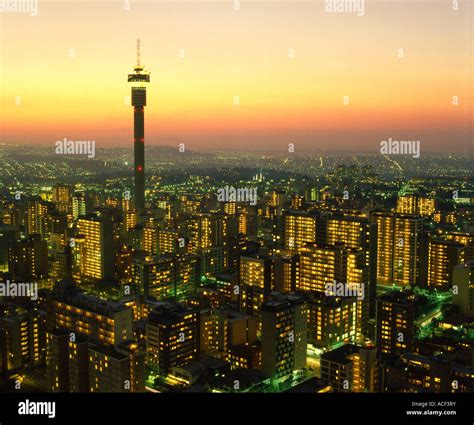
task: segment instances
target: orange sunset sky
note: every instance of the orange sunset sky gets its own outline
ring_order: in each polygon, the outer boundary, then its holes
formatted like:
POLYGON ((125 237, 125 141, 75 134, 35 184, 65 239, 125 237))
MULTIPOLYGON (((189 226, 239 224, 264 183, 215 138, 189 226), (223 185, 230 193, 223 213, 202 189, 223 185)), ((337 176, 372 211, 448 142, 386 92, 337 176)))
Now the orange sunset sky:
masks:
POLYGON ((145 119, 147 144, 175 146, 183 141, 189 149, 229 148, 284 150, 290 142, 304 149, 326 148, 356 151, 376 151, 383 139, 421 140, 422 151, 468 153, 472 144, 473 52, 473 6, 470 0, 459 0, 459 10, 453 10, 451 0, 410 0, 404 1, 366 0, 364 16, 347 13, 326 13, 324 0, 240 1, 240 11, 235 9, 232 1, 185 1, 129 0, 130 11, 124 1, 38 1, 38 16, 21 13, 0 13, 0 143, 54 145, 55 140, 95 140, 98 147, 131 145, 133 120, 132 108, 124 103, 131 90, 126 80, 136 61, 136 38, 142 39, 142 62, 151 73, 145 119), (460 105, 453 105, 453 96, 458 96, 460 105), (349 104, 344 106, 344 96, 348 96, 349 104), (239 97, 239 105, 234 104, 235 96, 239 97))

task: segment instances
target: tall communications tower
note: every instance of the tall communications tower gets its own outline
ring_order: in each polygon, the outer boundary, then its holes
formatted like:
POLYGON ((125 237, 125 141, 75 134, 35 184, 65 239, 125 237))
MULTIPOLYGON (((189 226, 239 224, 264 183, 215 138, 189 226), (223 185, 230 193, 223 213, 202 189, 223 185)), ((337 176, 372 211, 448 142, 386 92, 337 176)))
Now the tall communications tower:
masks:
POLYGON ((132 82, 131 95, 132 105, 134 108, 134 201, 136 210, 144 209, 145 205, 145 180, 144 176, 145 170, 144 145, 144 108, 146 105, 146 83, 150 83, 150 74, 140 65, 140 41, 138 38, 137 43, 137 64, 134 69, 134 73, 128 75, 128 82, 132 82))

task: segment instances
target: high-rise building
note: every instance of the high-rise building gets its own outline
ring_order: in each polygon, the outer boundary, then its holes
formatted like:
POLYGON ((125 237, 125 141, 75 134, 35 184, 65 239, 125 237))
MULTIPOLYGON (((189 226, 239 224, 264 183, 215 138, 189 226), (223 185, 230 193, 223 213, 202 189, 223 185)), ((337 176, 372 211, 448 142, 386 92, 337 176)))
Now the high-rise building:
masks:
POLYGON ((2 210, 0 214, 0 221, 5 225, 9 225, 14 227, 16 231, 20 230, 21 221, 20 210, 15 204, 12 203, 5 206, 2 210))
POLYGON ((53 329, 47 333, 47 340, 48 352, 46 362, 46 375, 49 389, 54 392, 140 392, 144 392, 145 370, 145 355, 136 342, 132 341, 123 342, 116 346, 96 344, 82 337, 71 339, 71 334, 63 329, 53 329))
POLYGON ((292 374, 294 370, 300 370, 306 368, 307 342, 307 315, 305 302, 303 297, 292 294, 273 293, 270 299, 262 305, 262 371, 265 376, 277 382, 281 379, 285 378, 292 374))
POLYGON ((460 392, 472 392, 474 388, 474 369, 472 366, 458 363, 434 356, 428 356, 412 353, 406 353, 401 355, 401 360, 403 365, 405 381, 408 387, 409 391, 417 392, 455 393, 460 392))
POLYGON ((206 311, 201 311, 200 318, 200 352, 206 354, 226 360, 232 347, 252 344, 256 342, 257 328, 257 322, 255 318, 248 315, 232 312, 226 309, 210 309, 206 311))
POLYGON ((60 213, 64 214, 68 213, 71 209, 70 197, 71 197, 70 187, 68 185, 60 184, 55 184, 52 189, 52 200, 55 206, 56 211, 60 213))
POLYGON ((240 299, 239 297, 240 312, 251 315, 258 319, 259 326, 259 334, 261 330, 261 307, 267 296, 272 292, 276 290, 275 285, 275 262, 273 257, 257 255, 253 256, 240 256, 239 279, 239 289, 240 299))
POLYGON ((45 359, 45 322, 46 318, 44 312, 37 310, 29 310, 18 314, 0 317, 0 328, 6 332, 6 347, 8 354, 7 359, 7 370, 16 370, 25 365, 36 365, 45 359))
POLYGON ((326 293, 329 285, 335 281, 354 285, 364 283, 366 286, 368 282, 368 272, 365 262, 365 256, 363 251, 348 249, 343 245, 328 246, 313 244, 309 244, 301 249, 300 260, 300 275, 298 285, 298 289, 308 291, 313 291, 326 293))
POLYGON ((465 246, 465 262, 474 261, 474 234, 470 233, 454 232, 450 232, 445 234, 445 238, 459 243, 465 246))
POLYGON ((170 298, 182 298, 194 292, 197 283, 198 275, 198 261, 197 257, 191 254, 178 254, 155 257, 147 255, 142 252, 136 252, 132 261, 132 282, 137 285, 140 291, 147 299, 150 297, 160 300, 170 298))
POLYGON ((224 247, 212 247, 198 250, 198 254, 200 266, 200 276, 204 276, 208 277, 212 276, 214 277, 223 272, 226 268, 226 253, 224 247))
POLYGON ((140 63, 140 39, 137 42, 137 64, 134 69, 134 73, 128 75, 128 82, 132 83, 131 95, 132 105, 134 108, 134 193, 135 209, 139 210, 145 208, 145 151, 144 128, 144 108, 147 104, 146 100, 146 83, 150 83, 150 75, 140 63))
POLYGON ((4 224, 0 224, 0 271, 8 271, 8 264, 9 246, 14 243, 17 238, 17 233, 15 227, 11 225, 4 224))
POLYGON ((48 324, 50 329, 57 328, 67 330, 76 334, 76 339, 82 337, 96 344, 113 346, 133 339, 133 310, 117 302, 109 301, 80 292, 74 282, 61 281, 56 286, 47 303, 48 317, 48 324))
POLYGON ((77 220, 80 216, 84 216, 88 213, 86 206, 86 199, 84 195, 80 193, 79 193, 72 195, 72 208, 73 216, 74 220, 77 220))
POLYGON ((215 214, 201 213, 191 217, 188 225, 189 229, 190 237, 188 248, 189 252, 197 254, 200 249, 205 249, 215 247, 225 246, 227 239, 227 222, 226 217, 222 214, 215 214))
POLYGON ((22 279, 26 282, 30 279, 39 278, 46 275, 48 271, 48 250, 46 241, 42 240, 39 234, 33 234, 28 237, 28 239, 18 241, 10 244, 9 251, 9 270, 13 277, 17 279, 22 279))
POLYGON ((138 223, 137 216, 137 212, 134 210, 127 210, 129 211, 124 211, 123 216, 123 223, 124 231, 127 232, 131 229, 133 229, 138 223))
POLYGON ((348 249, 343 245, 339 244, 332 246, 320 246, 316 244, 309 244, 301 249, 299 269, 300 275, 297 286, 299 290, 323 294, 338 298, 340 296, 356 298, 356 336, 359 340, 368 333, 369 297, 367 296, 368 292, 369 273, 366 264, 366 256, 363 250, 348 249), (343 290, 335 291, 339 286, 343 290))
POLYGON ((48 389, 53 392, 68 392, 70 388, 69 373, 69 355, 68 351, 69 337, 67 331, 56 329, 46 331, 46 344, 47 348, 46 353, 46 377, 48 384, 48 389))
POLYGON ((129 304, 103 300, 99 298, 81 293, 73 282, 62 281, 58 283, 53 292, 47 296, 47 308, 48 320, 46 365, 48 385, 52 391, 71 392, 119 392, 142 391, 144 383, 144 354, 139 350, 134 338, 133 327, 134 313, 129 304))
POLYGON ((318 244, 333 246, 337 244, 341 244, 348 248, 355 250, 363 250, 365 257, 365 262, 369 272, 369 283, 367 295, 369 301, 371 316, 373 316, 375 312, 376 282, 377 274, 377 228, 376 224, 370 222, 368 218, 363 216, 349 215, 339 212, 335 213, 326 213, 321 215, 317 222, 317 229, 316 231, 318 244))
POLYGON ((453 296, 452 303, 458 307, 461 314, 468 318, 474 318, 474 261, 472 261, 467 264, 459 265, 454 268, 453 275, 453 296))
POLYGON ((192 308, 188 308, 175 304, 162 303, 158 306, 149 314, 146 326, 147 348, 147 364, 156 369, 162 374, 167 375, 175 365, 177 366, 195 359, 199 352, 199 312, 192 308))
POLYGON ((26 229, 28 235, 36 234, 40 235, 42 239, 48 239, 51 229, 50 221, 51 219, 51 214, 53 211, 53 204, 44 201, 40 199, 28 202, 27 209, 27 218, 26 229))
POLYGON ((416 295, 411 291, 398 291, 394 290, 386 293, 377 298, 376 327, 376 344, 380 351, 385 354, 397 355, 411 350, 413 346, 415 326, 415 311, 416 295))
POLYGON ((139 349, 137 343, 131 343, 125 344, 123 343, 113 349, 101 346, 90 346, 88 351, 89 357, 88 379, 90 392, 145 392, 145 353, 139 349))
POLYGON ((285 249, 298 252, 306 243, 312 243, 316 242, 316 233, 317 215, 319 214, 313 213, 300 212, 294 211, 290 211, 284 215, 284 245, 285 249))
POLYGON ((357 317, 358 313, 356 297, 327 297, 324 293, 312 292, 310 293, 305 293, 308 315, 308 343, 320 348, 327 348, 348 340, 355 341, 360 332, 357 317))
MULTIPOLYGON (((89 392, 89 347, 93 345, 83 337, 77 337, 71 338, 71 334, 68 334, 68 343, 65 348, 68 353, 68 362, 69 388, 65 391, 72 392, 89 392)), ((51 368, 55 366, 51 361, 49 367, 51 368)))
POLYGON ((420 256, 420 285, 432 289, 447 290, 451 288, 453 283, 453 271, 456 266, 464 263, 465 246, 457 242, 441 239, 434 239, 430 237, 424 237, 421 245, 420 256))
POLYGON ((377 349, 374 347, 363 347, 351 344, 347 344, 330 351, 326 352, 321 355, 321 377, 330 383, 335 392, 376 392, 378 380, 377 371, 378 367, 377 362, 377 349))
POLYGON ((228 214, 235 215, 237 211, 237 202, 233 201, 231 202, 224 202, 222 206, 222 209, 224 213, 228 214))
POLYGON ((184 237, 180 240, 178 231, 170 229, 162 229, 164 230, 159 230, 158 235, 158 252, 161 254, 169 254, 177 252, 178 248, 185 248, 185 244, 184 237))
POLYGON ((429 217, 433 215, 436 211, 435 204, 435 199, 431 197, 427 197, 416 194, 407 194, 399 197, 397 201, 397 205, 396 212, 404 214, 414 214, 419 215, 423 217, 429 217))
MULTIPOLYGON (((80 265, 79 267, 82 280, 91 280, 112 279, 114 275, 114 269, 113 271, 114 262, 113 233, 112 224, 109 218, 105 216, 91 215, 85 218, 80 218, 77 223, 76 238, 74 238, 74 252, 81 251, 80 265)), ((73 254, 75 260, 77 256, 73 254)))
POLYGON ((268 204, 272 207, 283 207, 286 201, 287 196, 284 190, 273 190, 270 194, 268 204))
POLYGON ((143 250, 147 252, 152 255, 158 254, 158 235, 159 229, 152 227, 143 227, 143 250))
POLYGON ((396 211, 400 213, 409 214, 417 214, 417 199, 418 197, 414 194, 410 194, 406 195, 403 195, 398 197, 396 211))
POLYGON ((422 226, 423 219, 417 216, 404 214, 375 212, 372 217, 373 222, 377 224, 377 282, 390 284, 394 283, 403 286, 414 285, 419 278, 419 249, 422 226))

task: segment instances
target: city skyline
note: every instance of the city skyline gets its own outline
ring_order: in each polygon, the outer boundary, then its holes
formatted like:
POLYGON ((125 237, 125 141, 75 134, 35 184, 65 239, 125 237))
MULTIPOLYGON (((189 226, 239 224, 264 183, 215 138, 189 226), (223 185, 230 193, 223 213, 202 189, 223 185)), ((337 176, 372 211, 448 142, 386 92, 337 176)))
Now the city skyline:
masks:
POLYGON ((0 366, 1 422, 90 424, 163 422, 187 425, 234 423, 284 425, 302 422, 378 425, 456 418, 456 423, 473 423, 470 396, 474 391, 474 304, 473 19, 474 4, 469 0, 0 0, 0 366), (216 393, 227 393, 214 409, 216 393))

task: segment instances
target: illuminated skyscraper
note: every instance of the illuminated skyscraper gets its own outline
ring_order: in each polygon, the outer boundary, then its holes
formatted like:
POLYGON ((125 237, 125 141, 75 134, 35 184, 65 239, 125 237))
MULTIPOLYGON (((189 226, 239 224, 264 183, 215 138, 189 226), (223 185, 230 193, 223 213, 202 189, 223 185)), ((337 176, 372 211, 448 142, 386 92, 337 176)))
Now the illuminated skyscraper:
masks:
POLYGON ((342 245, 330 246, 320 246, 316 244, 308 244, 306 247, 301 249, 300 264, 300 276, 298 285, 298 289, 325 293, 327 286, 335 281, 339 282, 353 284, 367 284, 368 280, 368 270, 365 264, 365 258, 362 250, 355 250, 346 248, 342 245))
POLYGON ((316 241, 316 232, 317 214, 301 212, 291 211, 284 216, 284 245, 285 249, 296 251, 296 252, 307 243, 312 243, 316 241))
POLYGON ((50 232, 51 228, 50 224, 51 218, 50 214, 53 210, 53 204, 37 199, 39 200, 31 201, 29 202, 27 208, 27 232, 29 235, 34 234, 40 234, 42 239, 48 239, 50 232))
POLYGON ((397 201, 397 205, 396 212, 404 214, 415 214, 419 215, 423 217, 427 217, 432 216, 435 212, 435 199, 431 197, 425 197, 415 194, 407 194, 399 197, 397 201))
POLYGON ((396 355, 411 350, 413 346, 414 332, 415 309, 416 295, 411 291, 392 291, 382 295, 377 299, 376 334, 376 345, 382 353, 396 355))
MULTIPOLYGON (((113 278, 114 257, 113 254, 113 241, 112 224, 109 218, 105 216, 97 216, 91 215, 86 218, 79 219, 77 223, 77 243, 84 238, 84 243, 81 258, 80 271, 82 278, 96 280, 113 278)), ((76 250, 76 240, 72 251, 76 250)), ((73 258, 75 257, 73 252, 73 258)))
POLYGON ((263 256, 240 256, 239 280, 240 284, 240 308, 241 312, 260 318, 261 313, 260 308, 267 295, 274 290, 274 265, 270 258, 263 256))
POLYGON ((281 190, 275 190, 270 193, 269 205, 273 207, 283 207, 287 197, 285 191, 281 190))
POLYGON ((470 318, 474 317, 474 260, 469 263, 455 267, 453 275, 453 285, 455 285, 455 291, 453 291, 453 304, 457 305, 461 314, 470 318))
POLYGON ((293 195, 291 198, 291 208, 297 210, 302 209, 304 205, 305 201, 305 199, 303 196, 299 195, 293 195))
POLYGON ((57 211, 61 213, 65 213, 69 212, 71 208, 70 201, 70 189, 68 185, 60 184, 56 184, 53 188, 52 199, 54 204, 57 211))
POLYGON ((445 235, 446 239, 455 241, 465 246, 465 262, 467 263, 474 260, 474 234, 470 233, 454 232, 450 232, 445 235))
POLYGON ((237 203, 235 202, 225 202, 223 205, 223 211, 224 213, 233 215, 236 214, 237 208, 237 203))
POLYGON ((7 370, 16 370, 25 365, 34 365, 44 361, 45 349, 45 313, 41 310, 33 310, 33 309, 13 316, 0 317, 0 330, 3 329, 6 333, 7 365, 7 370))
POLYGON ((188 223, 190 236, 189 247, 188 246, 189 252, 198 253, 200 249, 205 249, 215 247, 225 246, 227 239, 227 222, 226 217, 222 214, 210 214, 200 213, 202 214, 193 215, 188 223))
MULTIPOLYGON (((139 387, 134 386, 136 381, 130 382, 128 390, 124 381, 116 382, 117 377, 130 380, 136 359, 133 355, 123 356, 114 351, 119 345, 133 341, 133 310, 125 305, 115 302, 105 300, 79 292, 76 285, 72 282, 62 281, 57 284, 54 293, 48 296, 47 303, 48 324, 46 366, 49 386, 52 391, 71 391, 75 392, 100 391, 129 391, 139 387), (112 358, 123 360, 118 364, 114 364, 112 358), (94 347, 93 352, 87 351, 94 347)), ((135 372, 136 379, 143 379, 145 376, 138 377, 135 372)))
POLYGON ((403 195, 398 197, 396 211, 400 213, 409 214, 416 214, 417 212, 417 201, 418 197, 416 195, 412 194, 407 194, 409 195, 403 195))
POLYGON ((137 42, 137 64, 134 69, 134 73, 128 75, 128 82, 132 82, 132 90, 131 94, 132 104, 134 108, 134 193, 135 207, 137 210, 145 208, 145 159, 144 128, 144 108, 146 105, 146 83, 150 82, 150 74, 140 65, 140 39, 137 42))
POLYGON ((57 284, 54 292, 48 300, 47 306, 49 327, 75 332, 77 337, 81 336, 91 342, 106 346, 113 346, 133 339, 133 310, 122 304, 112 301, 106 301, 100 298, 82 293, 73 282, 62 281, 57 284))
POLYGON ((123 217, 123 223, 124 231, 127 232, 131 229, 135 227, 137 224, 137 215, 135 210, 127 210, 129 211, 124 211, 123 217))
POLYGON ((422 226, 423 219, 417 216, 405 214, 389 213, 382 213, 376 212, 373 216, 373 220, 377 225, 377 282, 382 283, 395 283, 403 286, 414 285, 419 277, 419 249, 422 226))
POLYGON ((419 269, 419 246, 423 220, 421 218, 410 216, 396 215, 394 218, 394 247, 393 270, 393 278, 395 283, 403 285, 414 285, 418 279, 419 269))
POLYGON ((172 368, 195 359, 199 352, 199 312, 191 308, 186 308, 176 304, 166 304, 164 303, 154 309, 150 314, 146 325, 147 345, 147 364, 161 373, 166 374, 170 372, 172 368))
POLYGON ((87 211, 86 206, 86 199, 84 195, 79 193, 75 194, 72 198, 72 206, 73 216, 74 220, 76 220, 81 216, 86 215, 87 211))
POLYGON ((160 255, 173 253, 177 252, 178 248, 185 248, 185 242, 184 238, 179 238, 178 231, 173 230, 169 229, 159 229, 157 237, 157 244, 158 246, 157 251, 160 255))
POLYGON ((355 250, 363 250, 365 258, 365 263, 369 272, 369 289, 366 295, 369 299, 371 317, 375 315, 376 280, 377 270, 377 228, 376 224, 370 222, 367 217, 346 215, 337 211, 336 213, 325 213, 318 218, 316 234, 317 234, 317 243, 332 246, 338 244, 342 244, 347 248, 355 250))
POLYGON ((307 343, 307 316, 304 298, 293 294, 286 294, 274 293, 267 302, 262 305, 262 370, 265 376, 277 381, 289 376, 296 370, 300 370, 306 367, 307 343))
POLYGON ((321 348, 328 348, 348 340, 355 341, 358 333, 357 306, 358 302, 356 297, 328 297, 324 294, 316 292, 305 293, 308 313, 308 343, 321 348))
POLYGON ((158 257, 146 255, 142 252, 136 252, 132 261, 132 282, 137 285, 141 293, 147 298, 152 297, 158 300, 168 298, 182 298, 187 295, 194 292, 197 281, 197 257, 191 254, 185 254, 165 255, 158 257))
POLYGON ((439 239, 433 239, 430 237, 425 237, 422 243, 420 255, 421 262, 420 267, 420 285, 433 289, 447 290, 452 287, 453 279, 453 271, 456 265, 464 263, 464 259, 465 246, 454 241, 439 239))
POLYGON ((336 297, 337 293, 332 294, 332 283, 342 285, 348 290, 345 294, 356 302, 356 337, 360 339, 367 331, 369 307, 368 300, 368 286, 369 277, 368 268, 365 263, 365 254, 363 250, 348 249, 344 245, 338 244, 334 246, 320 246, 316 244, 310 244, 301 249, 299 270, 300 275, 297 287, 300 290, 326 294, 331 293, 331 297, 336 297))
POLYGON ((158 233, 159 229, 155 227, 143 227, 143 250, 153 255, 158 254, 158 233))

